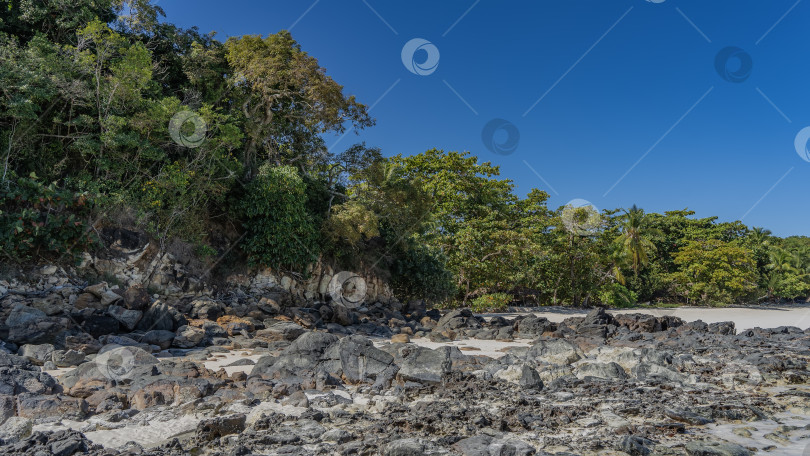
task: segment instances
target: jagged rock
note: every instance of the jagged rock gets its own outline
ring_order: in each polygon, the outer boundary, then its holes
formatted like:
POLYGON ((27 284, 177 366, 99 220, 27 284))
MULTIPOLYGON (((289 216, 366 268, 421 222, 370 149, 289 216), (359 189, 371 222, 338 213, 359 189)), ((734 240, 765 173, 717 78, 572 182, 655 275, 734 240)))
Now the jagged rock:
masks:
POLYGON ((102 293, 101 300, 102 307, 106 307, 121 300, 122 300, 122 296, 111 290, 108 290, 102 293))
POLYGON ((104 335, 117 333, 119 330, 119 321, 111 316, 103 315, 93 315, 86 317, 82 323, 82 328, 90 335, 97 338, 104 335))
POLYGON ((55 350, 52 354, 52 360, 56 367, 64 368, 69 367, 77 366, 85 361, 85 354, 74 350, 55 350))
POLYGON ((466 308, 462 309, 457 309, 450 312, 440 318, 437 324, 437 328, 448 329, 453 330, 465 328, 473 328, 477 329, 481 328, 481 324, 477 318, 472 313, 469 309, 466 308))
POLYGON ((0 439, 6 443, 14 443, 31 435, 33 427, 33 422, 31 419, 22 417, 11 417, 0 425, 0 439))
POLYGON ((72 306, 79 310, 86 309, 95 309, 99 310, 103 309, 100 299, 95 295, 91 293, 80 293, 72 306))
POLYGON ((143 331, 162 330, 173 331, 176 327, 176 323, 173 317, 173 312, 167 304, 160 301, 155 301, 143 315, 136 328, 143 331))
POLYGON ((236 434, 241 432, 245 429, 246 419, 246 414, 235 414, 231 415, 206 419, 200 422, 197 426, 195 435, 198 440, 204 441, 208 441, 231 434, 236 434))
POLYGON ((347 336, 327 348, 323 354, 325 370, 331 374, 345 378, 347 382, 354 383, 376 379, 377 375, 386 370, 394 361, 393 356, 381 350, 375 348, 371 340, 361 336, 347 336))
POLYGON ((192 327, 187 325, 179 328, 173 340, 172 345, 179 348, 191 348, 197 346, 202 341, 205 336, 205 331, 199 328, 192 327))
POLYGON ((593 377, 615 381, 620 381, 628 378, 627 374, 619 364, 611 362, 607 363, 603 363, 590 361, 583 361, 585 362, 578 363, 574 371, 576 376, 581 379, 588 377, 593 377))
POLYGON ((450 372, 452 364, 451 353, 451 347, 441 347, 434 350, 416 346, 409 346, 405 349, 403 360, 400 365, 400 369, 397 375, 400 381, 413 381, 423 383, 437 383, 441 382, 442 376, 450 372))
POLYGON ((269 326, 265 321, 266 328, 255 333, 256 337, 269 341, 280 341, 282 340, 293 341, 307 330, 297 324, 290 322, 272 320, 269 326))
POLYGON ((107 290, 108 286, 107 282, 101 282, 96 284, 85 287, 83 291, 86 293, 90 293, 100 300, 103 296, 105 291, 107 290))
POLYGON ((540 376, 537 371, 529 366, 524 364, 521 369, 521 376, 519 380, 519 384, 522 388, 527 389, 535 389, 539 390, 543 389, 543 383, 540 376))
POLYGON ((725 442, 705 441, 693 441, 686 444, 685 448, 688 455, 691 456, 751 456, 753 453, 749 450, 737 444, 725 442))
POLYGON ((402 334, 397 334, 391 337, 391 343, 409 343, 410 341, 410 337, 406 334, 404 334, 400 333, 402 334))
POLYGON ((405 439, 401 439, 390 442, 386 445, 384 452, 384 456, 425 456, 425 445, 418 440, 413 438, 407 438, 405 439))
POLYGON ((120 306, 114 305, 109 307, 107 311, 110 316, 114 318, 124 327, 131 332, 135 328, 142 317, 143 313, 140 310, 126 309, 120 306))
POLYGON ((46 394, 51 394, 55 391, 57 384, 55 380, 49 375, 43 372, 27 359, 19 356, 8 354, 0 353, 0 395, 17 395, 23 393, 46 394))
POLYGON ((162 349, 168 349, 171 345, 176 335, 174 332, 167 330, 150 330, 144 334, 139 339, 141 343, 158 346, 162 349))
POLYGON ((568 341, 561 339, 550 339, 548 340, 540 340, 534 343, 527 352, 527 359, 542 363, 561 365, 569 365, 585 357, 579 347, 568 341))
POLYGON ((556 330, 556 324, 550 322, 547 318, 534 316, 529 316, 520 320, 517 325, 517 328, 520 338, 536 338, 547 332, 552 332, 556 330))
POLYGON ((52 355, 55 349, 52 344, 25 344, 20 347, 18 351, 18 355, 25 357, 40 365, 47 361, 52 360, 52 355))
POLYGON ((18 416, 28 418, 61 417, 69 419, 79 420, 85 417, 88 411, 88 405, 84 399, 61 395, 42 395, 27 393, 23 393, 18 396, 17 401, 17 410, 18 416))
POLYGON ((150 303, 150 298, 148 293, 142 285, 135 285, 128 288, 123 295, 124 306, 128 309, 133 310, 142 311, 148 307, 150 303))
POLYGON ((225 307, 224 305, 209 298, 195 299, 191 304, 191 309, 189 313, 192 318, 199 319, 205 319, 215 321, 225 314, 225 307))
POLYGON ((53 339, 56 333, 60 328, 58 322, 48 317, 43 311, 22 305, 18 303, 12 310, 8 316, 5 323, 8 328, 8 341, 19 344, 48 342, 53 339))
POLYGON ((626 453, 631 456, 648 456, 652 453, 656 443, 651 440, 638 436, 629 435, 631 436, 625 436, 621 441, 618 449, 626 453))

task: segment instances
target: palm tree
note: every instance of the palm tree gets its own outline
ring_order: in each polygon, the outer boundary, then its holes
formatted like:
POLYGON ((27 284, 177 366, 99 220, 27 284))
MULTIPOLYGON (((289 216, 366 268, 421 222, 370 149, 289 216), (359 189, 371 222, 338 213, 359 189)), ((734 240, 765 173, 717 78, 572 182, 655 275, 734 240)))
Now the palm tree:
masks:
POLYGON ((770 230, 759 227, 754 227, 748 234, 750 240, 755 247, 762 247, 770 245, 770 238, 772 234, 770 230))
POLYGON ((634 205, 629 210, 625 210, 622 217, 621 233, 615 240, 618 250, 620 256, 627 260, 635 275, 638 276, 639 269, 649 263, 650 255, 657 250, 650 237, 662 234, 659 230, 650 226, 649 219, 643 210, 634 205))

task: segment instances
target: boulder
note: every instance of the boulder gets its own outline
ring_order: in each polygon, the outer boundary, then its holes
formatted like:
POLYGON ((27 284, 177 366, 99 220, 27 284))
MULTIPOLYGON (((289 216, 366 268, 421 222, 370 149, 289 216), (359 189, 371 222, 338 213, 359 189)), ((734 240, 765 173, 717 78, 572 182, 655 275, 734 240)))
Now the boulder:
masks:
POLYGON ((628 378, 628 375, 620 365, 614 362, 604 363, 589 361, 584 361, 577 364, 575 367, 574 373, 578 378, 583 379, 587 377, 594 377, 614 381, 620 381, 628 378))
POLYGON ((437 325, 438 328, 453 330, 467 328, 473 328, 477 329, 481 328, 481 324, 477 318, 473 314, 470 309, 465 308, 463 309, 457 309, 449 312, 440 318, 437 325))
POLYGON ((5 322, 8 327, 8 341, 18 344, 47 342, 53 340, 56 334, 61 328, 57 321, 49 317, 41 310, 25 306, 21 304, 17 304, 9 314, 5 322))
POLYGON ((37 364, 40 365, 45 362, 52 360, 52 355, 55 349, 52 344, 25 344, 20 347, 18 351, 18 355, 25 357, 37 364))
POLYGON ((360 336, 347 336, 329 346, 323 354, 325 370, 332 375, 341 376, 349 383, 355 383, 373 380, 393 363, 394 359, 392 355, 376 348, 370 339, 360 336))
POLYGON ((417 346, 408 346, 403 353, 404 357, 397 375, 400 381, 411 381, 423 383, 440 383, 444 375, 450 372, 452 366, 451 351, 451 347, 441 347, 434 350, 417 346))
POLYGON ((192 348, 198 345, 202 341, 205 336, 205 331, 202 329, 186 325, 181 327, 177 330, 176 335, 173 340, 172 345, 179 348, 192 348))
POLYGON ((197 426, 196 431, 196 438, 201 441, 206 442, 228 435, 237 434, 245 430, 246 418, 246 414, 232 414, 234 415, 221 416, 202 420, 197 426))
POLYGON ((737 444, 727 442, 705 441, 691 441, 685 445, 686 452, 690 456, 751 456, 753 453, 749 450, 737 444))
POLYGON ((8 395, 12 396, 24 393, 43 394, 52 394, 57 388, 57 383, 51 376, 43 372, 30 361, 26 358, 10 354, 0 353, 0 395, 8 395))
POLYGON ((129 309, 116 305, 108 307, 107 313, 121 324, 125 328, 131 332, 135 328, 142 317, 143 312, 139 310, 129 309))
POLYGON ((77 366, 85 361, 85 354, 75 350, 55 350, 52 355, 52 360, 56 367, 63 368, 77 366))
POLYGON ((269 341, 283 341, 281 340, 293 341, 304 333, 307 330, 295 323, 276 320, 270 320, 269 326, 267 319, 265 322, 266 328, 258 331, 255 334, 256 337, 269 341))
POLYGON ((210 298, 201 298, 192 301, 189 315, 195 319, 205 319, 215 321, 225 314, 225 306, 222 304, 210 298))
POLYGON ((143 315, 136 327, 141 331, 162 330, 173 331, 175 328, 175 321, 170 308, 167 304, 160 301, 155 301, 143 315))
POLYGON ((142 285, 135 285, 128 288, 123 294, 123 303, 126 308, 132 310, 142 311, 148 307, 150 302, 150 298, 148 293, 142 285))
POLYGON ((385 446, 383 453, 384 456, 425 456, 425 445, 418 440, 413 438, 407 438, 405 439, 401 439, 390 442, 385 446))
POLYGON ((119 331, 119 321, 111 316, 105 315, 91 315, 86 317, 82 323, 82 328, 90 335, 97 338, 103 335, 114 334, 119 331))
POLYGON ((33 422, 31 419, 22 417, 11 417, 0 426, 0 439, 6 443, 13 443, 28 437, 31 435, 33 427, 33 422))
POLYGON ((176 335, 174 332, 167 330, 150 330, 141 336, 139 339, 141 343, 158 346, 162 349, 168 349, 171 345, 176 335))
POLYGON ((535 362, 558 365, 569 365, 585 357, 579 347, 568 341, 561 339, 550 339, 548 340, 540 340, 534 343, 529 349, 527 353, 527 359, 535 362))
POLYGON ((556 324, 543 317, 529 316, 520 320, 517 325, 518 337, 525 338, 538 338, 546 332, 552 332, 556 330, 556 324))

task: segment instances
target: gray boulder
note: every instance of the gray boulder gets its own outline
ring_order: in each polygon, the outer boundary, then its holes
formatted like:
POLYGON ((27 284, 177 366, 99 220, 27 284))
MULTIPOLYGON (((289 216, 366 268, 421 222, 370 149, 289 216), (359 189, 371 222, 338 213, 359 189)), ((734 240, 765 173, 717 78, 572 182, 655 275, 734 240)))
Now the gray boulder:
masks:
POLYGON ((108 308, 107 313, 114 318, 125 328, 131 332, 135 328, 142 317, 143 313, 139 310, 127 309, 121 306, 113 305, 108 308))
POLYGON ((363 382, 376 379, 377 375, 386 370, 394 361, 393 356, 374 347, 370 339, 360 336, 348 336, 329 346, 324 353, 324 366, 326 371, 331 374, 342 377, 347 381, 351 383, 363 382))
POLYGON ((575 344, 563 339, 552 339, 548 340, 540 340, 533 344, 527 353, 527 360, 548 364, 559 365, 569 365, 583 358, 584 354, 575 344))
POLYGON ((205 336, 205 331, 202 329, 185 325, 179 328, 173 340, 172 345, 179 348, 192 348, 198 345, 202 341, 205 336))
POLYGON ((440 383, 443 376, 451 371, 452 364, 451 351, 451 347, 441 347, 434 350, 417 346, 408 347, 400 366, 400 369, 397 375, 401 381, 413 381, 423 383, 440 383))
POLYGON ((40 365, 45 362, 51 360, 55 347, 51 344, 27 344, 20 347, 18 351, 18 355, 25 357, 40 365))

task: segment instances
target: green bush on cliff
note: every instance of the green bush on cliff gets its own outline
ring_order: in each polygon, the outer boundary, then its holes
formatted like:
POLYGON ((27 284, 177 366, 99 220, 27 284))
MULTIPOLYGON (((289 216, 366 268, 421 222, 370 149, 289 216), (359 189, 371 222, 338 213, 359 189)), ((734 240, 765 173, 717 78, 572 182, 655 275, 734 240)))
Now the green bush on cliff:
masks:
POLYGON ((317 259, 318 254, 317 239, 317 231, 312 217, 307 211, 306 185, 293 167, 266 164, 260 167, 258 175, 246 186, 246 191, 239 204, 244 226, 246 233, 241 245, 243 250, 247 253, 251 265, 302 270, 309 264, 317 259))

